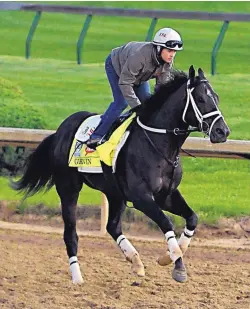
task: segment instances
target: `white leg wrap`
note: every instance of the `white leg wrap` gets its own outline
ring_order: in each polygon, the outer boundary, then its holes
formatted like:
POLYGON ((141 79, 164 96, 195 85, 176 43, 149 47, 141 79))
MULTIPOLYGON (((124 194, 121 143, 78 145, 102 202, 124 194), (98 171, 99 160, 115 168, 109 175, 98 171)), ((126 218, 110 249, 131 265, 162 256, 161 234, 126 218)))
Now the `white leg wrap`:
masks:
POLYGON ((79 284, 83 283, 83 280, 80 269, 78 262, 78 260, 76 256, 72 256, 74 257, 69 258, 70 269, 72 276, 72 280, 74 284, 79 284))
POLYGON ((124 235, 120 235, 117 239, 117 241, 116 241, 118 245, 124 254, 126 258, 130 261, 132 261, 133 256, 138 253, 131 243, 129 241, 124 235))
POLYGON ((194 231, 192 231, 188 230, 185 226, 184 232, 181 235, 180 239, 179 239, 178 243, 181 249, 183 254, 186 252, 191 241, 191 239, 194 233, 194 231))
POLYGON ((175 262, 178 258, 182 257, 182 252, 175 237, 175 235, 173 231, 170 231, 165 234, 165 236, 168 244, 168 248, 170 253, 170 257, 173 262, 175 262))

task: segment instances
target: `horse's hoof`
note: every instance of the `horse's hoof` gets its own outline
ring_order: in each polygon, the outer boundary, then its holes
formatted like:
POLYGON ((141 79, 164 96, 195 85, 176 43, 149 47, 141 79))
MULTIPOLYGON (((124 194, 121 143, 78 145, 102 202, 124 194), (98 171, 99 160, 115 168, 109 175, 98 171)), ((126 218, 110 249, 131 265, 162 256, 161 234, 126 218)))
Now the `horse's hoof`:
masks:
POLYGON ((74 264, 70 265, 70 269, 72 276, 72 280, 73 284, 81 284, 83 283, 83 279, 81 273, 80 268, 78 263, 72 263, 74 264))
POLYGON ((145 275, 145 271, 143 266, 141 267, 132 267, 132 268, 133 274, 134 272, 137 276, 141 277, 144 277, 145 275))
POLYGON ((187 274, 186 269, 178 269, 174 268, 172 274, 172 278, 178 282, 183 283, 187 281, 187 274))
POLYGON ((78 263, 74 263, 70 265, 70 269, 72 277, 72 280, 73 284, 82 284, 83 282, 83 280, 79 264, 78 263))
POLYGON ((133 273, 134 273, 139 276, 144 278, 145 274, 144 266, 138 254, 135 254, 132 258, 131 260, 132 264, 132 269, 133 273))
POLYGON ((169 265, 173 262, 170 257, 169 252, 167 252, 167 254, 158 258, 157 261, 157 263, 161 266, 165 266, 169 265))
POLYGON ((78 277, 80 278, 76 278, 72 280, 73 284, 77 284, 78 285, 83 284, 84 281, 82 277, 78 277))

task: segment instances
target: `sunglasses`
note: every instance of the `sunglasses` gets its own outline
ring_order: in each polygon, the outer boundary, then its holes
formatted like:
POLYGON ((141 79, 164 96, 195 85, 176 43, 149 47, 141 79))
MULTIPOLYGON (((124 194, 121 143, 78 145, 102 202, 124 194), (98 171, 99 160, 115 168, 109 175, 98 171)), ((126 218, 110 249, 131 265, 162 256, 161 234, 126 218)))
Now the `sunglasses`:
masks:
POLYGON ((183 42, 181 41, 167 41, 165 44, 167 48, 176 48, 178 45, 178 48, 181 48, 183 46, 183 42))

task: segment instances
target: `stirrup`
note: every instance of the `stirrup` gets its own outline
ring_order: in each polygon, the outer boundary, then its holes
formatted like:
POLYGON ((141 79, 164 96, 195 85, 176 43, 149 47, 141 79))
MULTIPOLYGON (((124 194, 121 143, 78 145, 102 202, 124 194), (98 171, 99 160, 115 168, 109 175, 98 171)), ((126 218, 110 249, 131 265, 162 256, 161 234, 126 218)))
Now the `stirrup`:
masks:
POLYGON ((87 147, 95 150, 98 145, 99 145, 102 140, 102 138, 95 138, 91 139, 91 137, 86 143, 87 147))

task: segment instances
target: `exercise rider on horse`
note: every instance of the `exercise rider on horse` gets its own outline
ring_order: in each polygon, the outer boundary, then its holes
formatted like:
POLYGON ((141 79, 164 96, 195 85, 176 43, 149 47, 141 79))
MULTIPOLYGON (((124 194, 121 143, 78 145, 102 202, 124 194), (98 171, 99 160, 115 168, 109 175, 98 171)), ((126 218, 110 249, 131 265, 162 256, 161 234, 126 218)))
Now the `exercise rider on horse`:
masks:
POLYGON ((133 109, 138 110, 143 102, 151 95, 150 90, 149 80, 155 77, 156 81, 155 87, 166 82, 168 80, 176 52, 183 49, 183 43, 180 34, 176 31, 170 28, 162 28, 156 33, 152 42, 130 42, 125 45, 113 49, 106 59, 105 66, 106 73, 113 93, 114 100, 102 116, 100 124, 93 133, 87 143, 87 147, 94 149, 100 143, 102 138, 108 131, 114 122, 128 105, 133 109))

